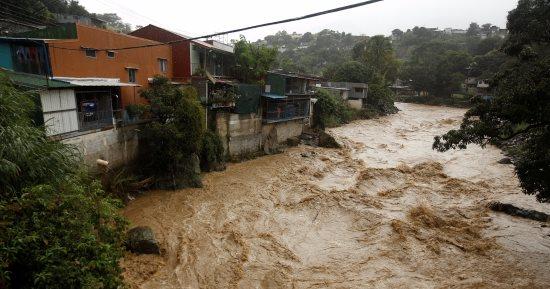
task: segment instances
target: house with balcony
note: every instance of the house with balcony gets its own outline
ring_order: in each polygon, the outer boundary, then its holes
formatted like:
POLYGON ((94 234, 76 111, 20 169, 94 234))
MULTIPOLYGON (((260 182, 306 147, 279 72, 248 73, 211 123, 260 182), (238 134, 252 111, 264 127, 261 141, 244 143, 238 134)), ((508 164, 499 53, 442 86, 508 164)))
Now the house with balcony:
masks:
POLYGON ((156 44, 160 43, 81 24, 69 23, 63 25, 28 32, 10 37, 0 37, 0 67, 19 85, 37 92, 40 96, 48 135, 60 138, 67 138, 85 133, 113 128, 117 120, 122 120, 124 115, 122 109, 128 105, 148 102, 139 96, 139 89, 149 86, 148 79, 156 75, 172 76, 171 68, 168 64, 171 60, 171 48, 164 46, 157 46, 127 50, 116 50, 122 47, 156 44))
POLYGON ((192 84, 196 87, 203 104, 211 106, 213 103, 216 108, 234 107, 235 102, 233 98, 236 82, 234 79, 234 55, 232 46, 215 40, 208 40, 204 41, 196 40, 189 40, 193 37, 188 36, 153 25, 148 25, 130 33, 131 35, 160 42, 171 42, 172 54, 173 77, 175 81, 192 84))
POLYGON ((19 87, 34 92, 39 97, 47 135, 80 148, 87 164, 94 164, 97 158, 105 159, 116 165, 123 164, 132 159, 137 152, 137 134, 125 111, 125 106, 137 104, 144 104, 148 101, 140 96, 140 90, 149 86, 149 79, 157 75, 163 75, 172 79, 172 57, 171 48, 158 42, 118 33, 77 23, 67 23, 39 30, 35 30, 0 38, 0 69, 19 87), (144 47, 132 49, 118 49, 128 47, 144 47), (118 129, 124 127, 129 129, 118 129))
POLYGON ((300 74, 281 72, 283 71, 270 71, 266 77, 266 84, 264 93, 262 93, 262 101, 263 119, 265 123, 273 123, 305 119, 310 117, 310 107, 311 99, 315 94, 315 89, 320 82, 318 77, 300 74))

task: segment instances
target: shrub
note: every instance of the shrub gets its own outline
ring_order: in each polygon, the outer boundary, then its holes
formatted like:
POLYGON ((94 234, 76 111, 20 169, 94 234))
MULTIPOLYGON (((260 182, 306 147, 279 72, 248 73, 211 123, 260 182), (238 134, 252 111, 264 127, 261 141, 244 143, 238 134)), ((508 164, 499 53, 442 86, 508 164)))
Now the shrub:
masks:
POLYGON ((117 288, 122 285, 118 260, 122 255, 122 233, 126 222, 118 214, 119 203, 105 196, 98 183, 88 180, 85 174, 79 173, 78 156, 72 147, 47 139, 43 128, 36 127, 30 118, 34 109, 29 94, 19 91, 5 78, 0 75, 0 134, 2 138, 2 146, 0 150, 0 288, 117 288))
POLYGON ((117 288, 122 285, 121 272, 118 262, 123 253, 123 234, 126 223, 117 213, 121 205, 118 201, 104 197, 99 182, 84 184, 78 179, 72 179, 57 187, 49 184, 37 185, 24 190, 20 198, 9 200, 3 200, 0 204, 0 213, 2 224, 1 248, 2 270, 0 278, 4 280, 13 288, 117 288))
POLYGON ((222 142, 220 136, 216 133, 209 131, 207 131, 204 136, 202 141, 201 150, 201 169, 204 171, 210 171, 214 168, 212 167, 225 162, 224 150, 222 142))
POLYGON ((315 126, 316 126, 322 129, 326 127, 333 127, 347 123, 353 120, 354 116, 354 111, 348 107, 344 100, 320 88, 317 93, 317 102, 315 103, 314 120, 315 126))
POLYGON ((395 113, 399 110, 394 106, 393 94, 391 90, 386 86, 382 83, 383 84, 375 84, 369 85, 369 92, 367 98, 367 107, 378 111, 380 115, 386 115, 395 113))
POLYGON ((155 120, 145 126, 140 136, 141 163, 148 174, 155 176, 157 185, 161 187, 178 188, 189 186, 200 186, 200 171, 198 157, 204 132, 204 118, 203 110, 194 88, 189 87, 181 89, 172 85, 166 77, 155 77, 152 86, 141 92, 143 96, 151 101, 151 112, 155 120))

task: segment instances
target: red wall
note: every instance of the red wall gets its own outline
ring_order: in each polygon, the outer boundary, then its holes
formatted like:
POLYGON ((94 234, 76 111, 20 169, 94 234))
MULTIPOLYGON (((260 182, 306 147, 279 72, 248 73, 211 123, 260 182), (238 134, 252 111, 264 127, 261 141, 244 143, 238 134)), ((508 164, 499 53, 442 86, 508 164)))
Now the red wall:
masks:
MULTIPOLYGON (((173 76, 176 81, 189 82, 191 77, 190 43, 186 41, 172 44, 173 76)), ((180 35, 153 25, 148 25, 129 34, 131 35, 164 43, 168 42, 188 39, 182 35, 180 35)))

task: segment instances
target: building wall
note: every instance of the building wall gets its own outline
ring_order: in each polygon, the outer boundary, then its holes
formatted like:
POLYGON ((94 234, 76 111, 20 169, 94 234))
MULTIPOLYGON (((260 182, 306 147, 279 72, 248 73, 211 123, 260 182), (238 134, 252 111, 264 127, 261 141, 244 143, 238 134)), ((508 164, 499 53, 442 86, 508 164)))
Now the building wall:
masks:
POLYGON ((361 99, 348 99, 347 101, 349 106, 354 109, 355 109, 359 110, 363 108, 363 100, 361 99))
POLYGON ((257 152, 260 151, 262 142, 262 124, 261 115, 253 113, 249 114, 237 114, 225 112, 218 112, 216 115, 216 125, 217 131, 221 138, 226 152, 230 156, 239 156, 257 152))
MULTIPOLYGON (((183 82, 187 82, 191 76, 190 49, 191 44, 187 42, 178 43, 172 44, 173 76, 175 79, 183 82)), ((153 25, 149 25, 130 33, 130 35, 160 42, 167 42, 187 39, 182 36, 153 25)))
POLYGON ((138 134, 137 132, 138 126, 127 126, 127 127, 96 132, 62 140, 63 143, 74 145, 83 155, 85 164, 93 168, 97 168, 96 160, 100 159, 108 161, 111 168, 126 165, 135 159, 138 154, 138 134))
POLYGON ((54 77, 87 77, 110 78, 119 78, 121 82, 129 82, 127 67, 137 68, 136 83, 142 87, 122 87, 121 90, 123 106, 133 103, 146 103, 145 99, 140 97, 138 89, 149 87, 148 79, 156 75, 164 75, 172 79, 172 52, 170 46, 157 46, 145 48, 115 51, 115 58, 108 58, 106 51, 97 51, 95 58, 87 57, 82 47, 99 49, 124 47, 154 44, 158 44, 158 42, 118 33, 102 29, 76 24, 78 39, 62 40, 52 40, 48 41, 51 65, 54 77), (168 69, 166 73, 161 72, 158 58, 167 59, 168 69))
POLYGON ((262 139, 267 139, 270 134, 272 134, 272 130, 276 130, 277 140, 278 143, 284 143, 287 139, 300 136, 303 132, 304 126, 304 119, 296 119, 298 120, 286 121, 277 123, 265 124, 262 127, 262 139))
POLYGON ((46 134, 49 136, 77 131, 79 129, 78 124, 77 108, 76 103, 75 91, 72 89, 64 89, 60 90, 48 90, 40 91, 40 98, 46 130, 46 134))

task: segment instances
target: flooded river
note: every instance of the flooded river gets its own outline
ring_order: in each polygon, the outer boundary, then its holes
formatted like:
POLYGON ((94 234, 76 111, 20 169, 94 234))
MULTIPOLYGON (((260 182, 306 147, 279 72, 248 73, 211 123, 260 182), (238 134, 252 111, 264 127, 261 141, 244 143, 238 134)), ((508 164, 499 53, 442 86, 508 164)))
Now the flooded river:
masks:
POLYGON ((125 272, 125 279, 131 288, 341 288, 550 288, 550 229, 541 223, 490 212, 485 207, 487 203, 497 200, 550 213, 550 206, 536 203, 535 198, 521 194, 512 166, 496 163, 504 156, 493 146, 485 149, 473 146, 467 150, 439 153, 431 150, 433 137, 459 125, 465 110, 398 103, 401 113, 375 120, 360 121, 329 131, 344 145, 344 149, 334 150, 302 146, 290 149, 283 153, 229 166, 227 171, 204 175, 204 188, 183 190, 174 192, 162 191, 152 192, 133 201, 124 212, 134 225, 145 225, 153 228, 162 246, 163 256, 137 256, 128 254, 122 262, 125 272))

